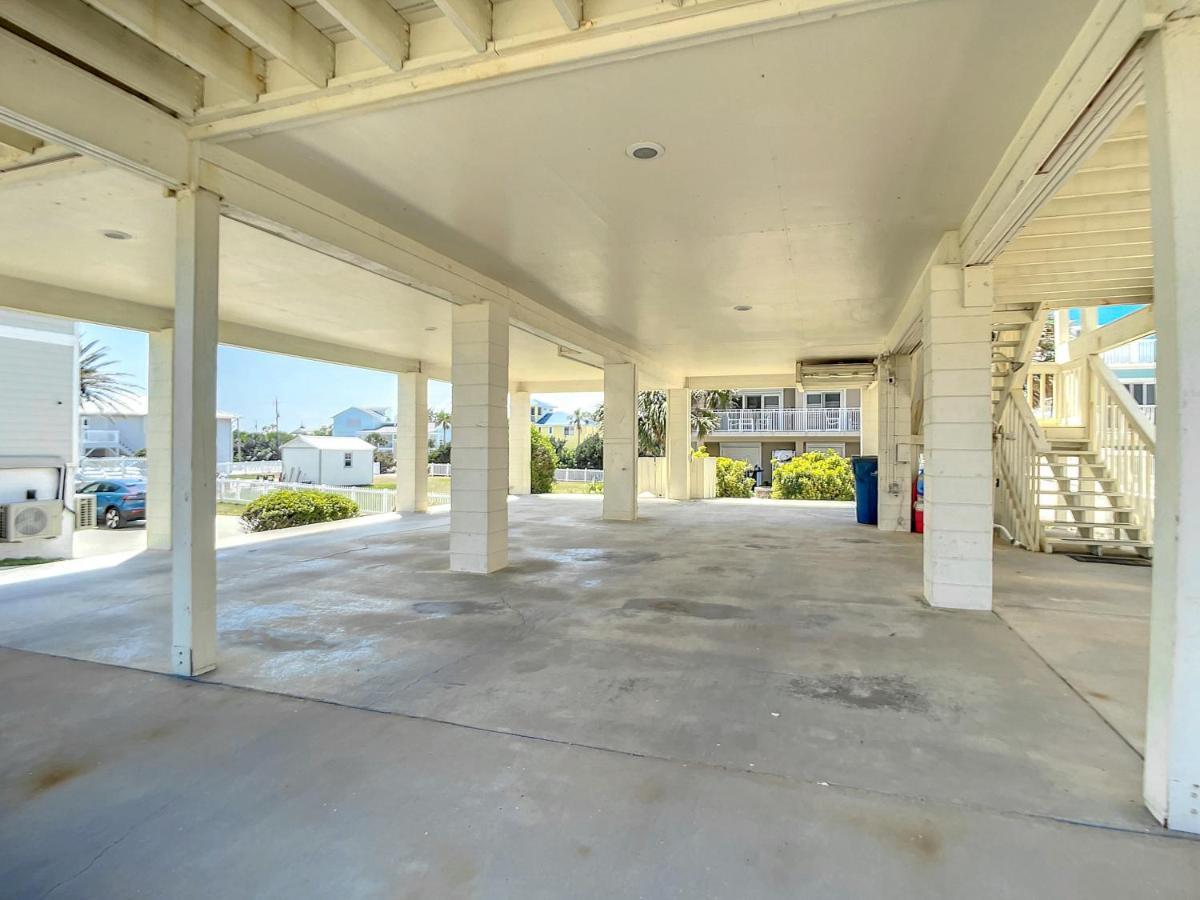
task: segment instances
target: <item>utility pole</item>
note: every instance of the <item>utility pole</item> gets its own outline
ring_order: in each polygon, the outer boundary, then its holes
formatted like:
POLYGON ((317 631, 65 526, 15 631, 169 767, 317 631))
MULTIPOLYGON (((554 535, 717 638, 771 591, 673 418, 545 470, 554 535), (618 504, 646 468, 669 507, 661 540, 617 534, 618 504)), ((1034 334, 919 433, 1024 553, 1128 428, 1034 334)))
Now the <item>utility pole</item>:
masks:
POLYGON ((276 458, 281 458, 280 454, 279 433, 279 408, 278 399, 277 396, 274 400, 275 421, 274 419, 274 437, 276 458))

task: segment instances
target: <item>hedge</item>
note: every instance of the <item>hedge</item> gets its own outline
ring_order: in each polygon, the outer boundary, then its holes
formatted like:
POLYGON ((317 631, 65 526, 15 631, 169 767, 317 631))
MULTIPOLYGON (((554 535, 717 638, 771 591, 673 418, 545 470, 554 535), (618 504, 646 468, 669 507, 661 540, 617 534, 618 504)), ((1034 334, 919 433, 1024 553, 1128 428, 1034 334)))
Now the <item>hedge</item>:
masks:
POLYGON ((810 452, 794 457, 787 462, 774 468, 771 497, 781 499, 828 500, 853 500, 855 496, 854 480, 849 460, 830 450, 810 452))
POLYGON ((267 493, 248 504, 241 517, 247 531, 259 532, 356 517, 359 513, 359 507, 355 502, 341 495, 306 489, 281 489, 267 493))
POLYGON ((554 484, 554 472, 558 462, 556 453, 550 437, 538 430, 534 425, 530 427, 531 450, 531 492, 535 494, 552 492, 554 484))
POLYGON ((718 457, 716 461, 716 497, 750 498, 753 492, 753 480, 747 475, 748 463, 743 460, 738 460, 722 457, 718 457))

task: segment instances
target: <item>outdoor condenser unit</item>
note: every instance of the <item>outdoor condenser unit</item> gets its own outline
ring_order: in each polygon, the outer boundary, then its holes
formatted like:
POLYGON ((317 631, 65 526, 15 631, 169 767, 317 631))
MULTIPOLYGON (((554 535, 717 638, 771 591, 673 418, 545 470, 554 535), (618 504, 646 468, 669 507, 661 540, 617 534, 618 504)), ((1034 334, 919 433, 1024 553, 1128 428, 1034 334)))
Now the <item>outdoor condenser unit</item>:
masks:
POLYGON ((0 505, 0 541, 15 542, 57 537, 62 534, 62 516, 63 506, 61 500, 35 500, 0 505))

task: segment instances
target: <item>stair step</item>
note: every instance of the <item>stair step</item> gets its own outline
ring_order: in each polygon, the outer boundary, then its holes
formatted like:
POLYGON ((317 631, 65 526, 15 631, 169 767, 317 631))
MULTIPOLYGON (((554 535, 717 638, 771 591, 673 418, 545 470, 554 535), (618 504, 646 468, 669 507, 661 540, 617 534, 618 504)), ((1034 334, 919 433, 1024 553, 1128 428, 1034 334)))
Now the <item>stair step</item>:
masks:
POLYGON ((1111 523, 1064 520, 1051 520, 1043 523, 1047 530, 1047 536, 1061 536, 1072 537, 1070 534, 1060 535, 1054 529, 1098 529, 1119 530, 1123 532, 1144 532, 1144 527, 1140 525, 1131 523, 1111 523))
POLYGON ((992 342, 993 348, 1018 348, 1022 342, 1018 341, 1001 341, 997 340, 992 342))
POLYGON ((1064 503, 1046 504, 1039 504, 1039 509, 1051 511, 1070 510, 1075 510, 1089 512, 1099 512, 1119 514, 1127 514, 1137 512, 1133 507, 1115 506, 1075 505, 1064 503))
POLYGON ((1045 540, 1051 546, 1117 548, 1152 549, 1154 544, 1150 541, 1134 540, 1085 538, 1079 537, 1053 537, 1047 536, 1045 540))

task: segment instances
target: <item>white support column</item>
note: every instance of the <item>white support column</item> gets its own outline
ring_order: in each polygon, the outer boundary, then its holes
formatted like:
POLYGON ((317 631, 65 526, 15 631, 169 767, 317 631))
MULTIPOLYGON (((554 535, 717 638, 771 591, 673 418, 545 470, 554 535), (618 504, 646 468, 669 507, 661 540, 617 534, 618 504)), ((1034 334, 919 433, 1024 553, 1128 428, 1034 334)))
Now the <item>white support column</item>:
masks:
POLYGON ((603 444, 604 488, 602 517, 607 520, 634 521, 637 517, 637 479, 638 457, 637 428, 637 382, 636 365, 629 363, 609 363, 604 367, 604 406, 603 444))
POLYGON ((879 452, 879 385, 875 383, 863 388, 861 394, 860 430, 861 446, 861 454, 865 456, 877 456, 879 452))
POLYGON ((173 354, 172 477, 171 531, 172 545, 173 671, 186 677, 202 674, 216 667, 216 564, 215 541, 216 490, 216 376, 218 333, 219 198, 204 190, 182 191, 177 195, 175 258, 176 275, 175 318, 173 354))
POLYGON ((924 579, 926 600, 934 607, 990 610, 992 595, 992 540, 993 508, 991 394, 991 294, 982 302, 964 290, 964 271, 960 265, 936 265, 930 271, 924 311, 923 372, 924 405, 923 426, 925 473, 924 579))
POLYGON ((691 457, 691 391, 687 389, 669 389, 667 393, 665 453, 667 474, 667 494, 668 499, 685 500, 690 499, 690 487, 689 480, 691 457))
POLYGON ((527 391, 512 390, 509 395, 509 491, 515 495, 529 495, 531 491, 531 394, 527 391))
POLYGON ((394 450, 396 469, 396 512, 424 512, 428 507, 428 412, 427 393, 428 377, 421 373, 397 373, 396 428, 394 450))
POLYGON ((172 451, 173 355, 174 329, 166 329, 148 334, 148 401, 146 432, 147 481, 146 492, 146 527, 148 549, 167 550, 171 548, 172 468, 172 451))
POLYGON ((878 387, 878 530, 908 532, 911 528, 911 483, 913 472, 911 375, 913 358, 908 354, 893 354, 881 360, 878 387))
POLYGON ((1146 742, 1143 794, 1150 812, 1172 829, 1200 834, 1200 553, 1200 481, 1194 476, 1200 462, 1200 359, 1200 253, 1200 167, 1200 17, 1167 22, 1146 47, 1145 66, 1154 252, 1155 316, 1158 338, 1158 393, 1155 488, 1154 549, 1146 742))
POLYGON ((452 345, 452 455, 450 569, 458 572, 489 573, 507 567, 508 556, 507 532, 508 456, 508 412, 507 408, 509 329, 507 308, 496 302, 485 302, 454 307, 452 345))

